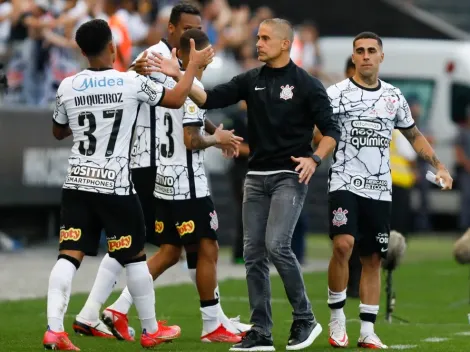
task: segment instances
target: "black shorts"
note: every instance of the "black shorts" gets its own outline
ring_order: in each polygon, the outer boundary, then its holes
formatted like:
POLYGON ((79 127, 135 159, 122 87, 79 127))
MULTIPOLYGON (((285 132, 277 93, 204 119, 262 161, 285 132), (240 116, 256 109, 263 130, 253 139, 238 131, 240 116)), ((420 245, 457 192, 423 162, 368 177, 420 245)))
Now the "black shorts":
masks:
POLYGON ((342 234, 349 234, 353 236, 358 245, 360 256, 369 256, 374 253, 378 253, 385 258, 388 250, 388 243, 390 230, 391 210, 391 202, 375 200, 359 196, 349 191, 334 191, 329 194, 329 230, 330 238, 342 234))
POLYGON ((134 195, 110 195, 74 190, 63 189, 62 196, 59 245, 59 250, 75 250, 83 252, 90 256, 97 256, 102 229, 104 229, 108 243, 108 252, 111 257, 125 260, 135 256, 144 249, 145 237, 144 219, 138 197, 134 195))
POLYGON ((218 219, 211 197, 200 198, 184 200, 168 200, 156 199, 155 235, 161 244, 171 244, 177 246, 181 246, 194 244, 198 244, 201 238, 207 238, 217 240, 218 219))
POLYGON ((140 168, 132 169, 132 180, 141 204, 145 223, 147 242, 159 246, 156 236, 154 236, 155 231, 154 228, 154 224, 156 208, 155 198, 153 194, 154 192, 157 167, 146 167, 144 168, 140 168))

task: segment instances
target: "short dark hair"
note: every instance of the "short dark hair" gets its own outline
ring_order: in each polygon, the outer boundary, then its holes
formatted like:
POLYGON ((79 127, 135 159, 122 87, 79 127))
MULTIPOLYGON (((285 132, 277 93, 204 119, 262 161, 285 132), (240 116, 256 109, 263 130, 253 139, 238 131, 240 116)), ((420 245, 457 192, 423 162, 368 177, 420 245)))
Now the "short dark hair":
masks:
POLYGON ((97 56, 103 52, 106 47, 113 39, 111 30, 107 22, 101 19, 93 19, 81 25, 76 32, 75 39, 78 45, 85 55, 89 57, 97 56))
POLYGON ((194 39, 195 43, 195 47, 198 51, 208 46, 209 42, 208 36, 201 30, 193 28, 188 30, 183 33, 180 39, 180 49, 187 54, 190 50, 190 39, 194 39))
POLYGON ((356 41, 362 39, 375 39, 378 43, 381 48, 383 47, 383 44, 381 39, 376 33, 368 31, 366 31, 359 34, 354 38, 353 42, 353 46, 355 46, 356 41))
POLYGON ((169 21, 171 23, 175 26, 179 23, 182 14, 187 14, 201 16, 201 12, 200 11, 194 4, 187 2, 180 2, 172 8, 169 21))
POLYGON ((350 69, 355 69, 355 65, 351 57, 350 56, 347 60, 345 68, 345 72, 346 72, 350 69))

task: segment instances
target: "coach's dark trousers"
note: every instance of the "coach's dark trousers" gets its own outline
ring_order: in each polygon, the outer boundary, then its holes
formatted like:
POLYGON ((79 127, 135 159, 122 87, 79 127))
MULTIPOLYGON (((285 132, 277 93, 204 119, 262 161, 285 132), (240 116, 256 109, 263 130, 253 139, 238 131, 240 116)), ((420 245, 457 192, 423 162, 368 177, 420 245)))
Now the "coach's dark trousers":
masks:
POLYGON ((289 301, 293 308, 293 320, 304 319, 313 320, 314 318, 310 301, 308 299, 300 266, 291 248, 292 235, 301 211, 309 186, 298 183, 298 175, 293 173, 281 173, 266 176, 256 175, 247 175, 245 182, 245 188, 243 204, 244 242, 244 257, 253 329, 265 335, 270 335, 272 328, 271 291, 268 265, 269 261, 274 264, 283 282, 289 301))

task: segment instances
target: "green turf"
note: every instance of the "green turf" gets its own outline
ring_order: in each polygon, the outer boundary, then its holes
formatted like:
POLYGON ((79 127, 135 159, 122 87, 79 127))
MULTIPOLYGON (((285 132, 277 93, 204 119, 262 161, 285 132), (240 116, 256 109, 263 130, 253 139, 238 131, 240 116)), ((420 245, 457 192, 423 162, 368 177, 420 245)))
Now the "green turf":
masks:
MULTIPOLYGON (((376 330, 385 343, 392 345, 419 345, 409 351, 470 351, 470 336, 455 335, 457 333, 470 332, 470 327, 467 314, 470 313, 468 267, 456 264, 451 258, 452 240, 433 238, 428 239, 420 238, 410 241, 406 259, 394 276, 397 296, 397 305, 395 314, 399 317, 409 320, 409 324, 400 323, 397 319, 391 324, 384 322, 383 299, 376 330), (435 343, 421 341, 429 337, 448 338, 447 341, 435 343)), ((181 325, 183 337, 171 344, 162 345, 157 348, 162 351, 228 351, 229 346, 225 344, 203 344, 198 341, 201 325, 197 294, 192 284, 157 289, 156 293, 158 318, 181 325)), ((45 299, 8 303, 0 302, 0 352, 29 351, 42 350, 41 342, 46 322, 45 312, 46 306, 45 299)), ((329 313, 326 304, 326 273, 305 274, 308 292, 318 319, 323 325, 324 331, 308 351, 332 351, 327 342, 327 333, 329 313)), ((272 281, 274 325, 273 332, 277 351, 283 351, 288 335, 291 322, 291 309, 285 298, 285 294, 279 279, 275 277, 272 281)), ((221 283, 222 304, 228 316, 240 315, 246 322, 249 317, 246 282, 238 280, 231 280, 221 283)), ((84 351, 141 351, 140 344, 82 337, 71 334, 72 340, 84 351)), ((349 336, 353 346, 359 331, 358 314, 358 300, 349 300, 346 306, 349 336)), ((85 300, 86 295, 74 295, 71 300, 66 321, 66 326, 70 333, 73 315, 79 311, 85 300)), ((329 244, 324 240, 311 240, 308 248, 315 256, 324 258, 328 256, 329 244)), ((135 310, 131 310, 131 325, 138 327, 135 310)), ((352 347, 348 350, 357 350, 352 347)))

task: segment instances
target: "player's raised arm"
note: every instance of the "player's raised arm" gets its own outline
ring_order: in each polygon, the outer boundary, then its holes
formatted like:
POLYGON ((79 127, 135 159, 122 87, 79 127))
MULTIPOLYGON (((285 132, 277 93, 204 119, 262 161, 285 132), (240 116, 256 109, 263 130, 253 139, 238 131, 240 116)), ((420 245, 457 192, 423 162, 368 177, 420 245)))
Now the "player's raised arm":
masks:
MULTIPOLYGON (((189 97, 199 106, 205 109, 214 109, 223 108, 234 104, 244 99, 246 74, 242 74, 232 78, 232 80, 224 84, 221 84, 209 90, 205 90, 193 84, 189 93, 189 97)), ((179 68, 179 64, 176 57, 169 59, 164 57, 158 53, 153 53, 152 57, 148 59, 147 63, 151 68, 146 70, 150 70, 153 72, 161 72, 168 76, 173 77, 176 81, 180 81, 183 76, 179 68)))
POLYGON ((62 98, 63 94, 61 86, 60 85, 56 95, 56 104, 53 115, 53 135, 57 140, 61 140, 71 135, 72 131, 70 130, 68 122, 68 118, 62 98))

